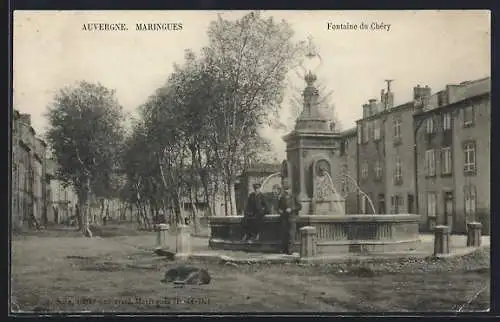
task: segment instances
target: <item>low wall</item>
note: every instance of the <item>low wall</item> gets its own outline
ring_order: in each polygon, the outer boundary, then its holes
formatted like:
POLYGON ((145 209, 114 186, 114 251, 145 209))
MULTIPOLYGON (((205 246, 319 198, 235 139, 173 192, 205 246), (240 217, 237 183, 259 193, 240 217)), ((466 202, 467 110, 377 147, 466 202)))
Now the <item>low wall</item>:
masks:
MULTIPOLYGON (((421 216, 404 214, 394 215, 324 215, 302 216, 297 217, 294 252, 299 250, 299 229, 304 226, 312 226, 316 228, 317 236, 318 254, 325 254, 351 252, 362 252, 366 253, 375 252, 404 251, 408 249, 420 241, 417 227, 421 216)), ((266 215, 264 221, 259 241, 250 243, 242 241, 243 233, 241 224, 243 216, 219 217, 212 217, 210 221, 211 235, 209 242, 209 246, 214 249, 223 249, 266 252, 280 252, 280 236, 281 232, 279 215, 266 215)))

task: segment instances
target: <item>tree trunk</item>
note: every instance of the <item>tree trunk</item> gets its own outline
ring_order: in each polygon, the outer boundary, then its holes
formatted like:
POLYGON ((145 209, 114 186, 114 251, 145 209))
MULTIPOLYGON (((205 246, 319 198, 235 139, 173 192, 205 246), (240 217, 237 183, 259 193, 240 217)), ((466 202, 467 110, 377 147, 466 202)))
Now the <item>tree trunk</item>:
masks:
POLYGON ((227 188, 227 184, 224 184, 224 215, 227 216, 228 216, 228 205, 229 193, 227 188))
POLYGON ((144 228, 147 230, 149 230, 150 227, 148 217, 147 211, 147 207, 146 202, 143 202, 142 204, 143 208, 142 217, 144 224, 144 228))
POLYGON ((105 206, 105 201, 104 199, 100 199, 101 208, 100 211, 100 215, 98 219, 99 222, 102 222, 103 214, 104 216, 105 206))
POLYGON ((75 216, 77 220, 78 228, 79 231, 83 231, 84 227, 83 215, 82 210, 84 203, 84 199, 83 197, 79 197, 79 202, 78 207, 75 212, 75 216))
POLYGON ((233 180, 229 180, 228 185, 229 185, 228 189, 229 193, 229 203, 230 215, 232 216, 236 216, 237 214, 236 199, 235 188, 235 184, 233 180))
POLYGON ((151 199, 149 203, 150 207, 151 223, 154 224, 152 225, 157 224, 157 220, 158 216, 156 214, 156 204, 154 200, 155 199, 151 199))
POLYGON ((140 201, 137 201, 136 204, 137 212, 135 218, 136 216, 136 219, 138 226, 139 229, 142 228, 142 224, 141 217, 142 219, 141 212, 142 211, 141 208, 140 201))
POLYGON ((195 192, 191 191, 190 196, 190 200, 192 207, 192 215, 194 232, 196 235, 200 233, 199 224, 200 224, 200 220, 198 210, 196 205, 198 204, 197 195, 195 195, 195 192))
POLYGON ((86 179, 85 189, 85 193, 84 202, 83 206, 81 210, 82 214, 82 223, 83 221, 82 229, 82 233, 87 237, 92 238, 93 236, 89 226, 90 201, 91 191, 90 178, 86 179))

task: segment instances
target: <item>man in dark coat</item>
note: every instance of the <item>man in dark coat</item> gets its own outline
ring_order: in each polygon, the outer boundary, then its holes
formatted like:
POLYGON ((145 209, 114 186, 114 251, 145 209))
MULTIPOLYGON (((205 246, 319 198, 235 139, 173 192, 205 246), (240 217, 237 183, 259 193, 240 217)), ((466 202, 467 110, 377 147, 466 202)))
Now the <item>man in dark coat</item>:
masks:
POLYGON ((266 201, 264 196, 260 190, 261 186, 260 182, 253 185, 254 192, 250 193, 248 198, 245 212, 243 222, 244 235, 243 239, 248 240, 252 238, 258 240, 260 234, 264 216, 269 212, 269 208, 266 201))
POLYGON ((285 181, 284 180, 283 185, 282 194, 278 203, 278 211, 280 215, 282 243, 282 252, 286 254, 292 254, 293 243, 295 238, 296 222, 296 218, 298 213, 301 209, 301 205, 294 196, 290 192, 289 182, 285 181))

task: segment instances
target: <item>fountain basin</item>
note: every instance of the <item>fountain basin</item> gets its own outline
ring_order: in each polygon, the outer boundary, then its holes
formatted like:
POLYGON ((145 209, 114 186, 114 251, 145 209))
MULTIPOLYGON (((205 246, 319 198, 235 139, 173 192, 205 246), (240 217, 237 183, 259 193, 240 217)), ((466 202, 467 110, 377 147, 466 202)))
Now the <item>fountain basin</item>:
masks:
MULTIPOLYGON (((321 215, 299 216, 296 220, 296 230, 294 246, 294 251, 298 251, 300 246, 299 229, 305 226, 312 226, 316 228, 317 234, 317 246, 318 254, 355 253, 374 253, 404 251, 414 247, 420 241, 418 229, 421 216, 409 214, 385 215, 386 214, 372 215, 360 214, 362 215, 321 215)), ((263 223, 260 240, 250 243, 242 241, 243 234, 242 223, 243 216, 219 217, 210 217, 211 236, 209 240, 209 246, 213 249, 220 249, 265 252, 279 252, 281 247, 281 227, 279 215, 266 215, 263 223)))

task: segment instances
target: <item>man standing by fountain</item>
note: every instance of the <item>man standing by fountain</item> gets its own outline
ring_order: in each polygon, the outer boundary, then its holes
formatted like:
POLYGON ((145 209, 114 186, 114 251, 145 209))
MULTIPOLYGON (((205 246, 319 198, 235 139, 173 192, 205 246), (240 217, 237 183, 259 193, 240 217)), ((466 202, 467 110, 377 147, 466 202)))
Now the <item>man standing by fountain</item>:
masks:
POLYGON ((278 211, 280 215, 281 226, 282 246, 282 252, 286 254, 292 254, 292 249, 295 235, 296 225, 295 223, 298 213, 301 209, 301 205, 294 196, 290 193, 290 189, 288 181, 284 179, 283 184, 283 193, 279 201, 278 206, 278 211))
POLYGON ((259 239, 259 235, 261 231, 262 223, 264 217, 266 213, 268 213, 269 208, 266 201, 264 196, 260 190, 261 186, 260 182, 253 184, 254 192, 250 193, 248 199, 246 208, 244 216, 244 228, 245 234, 243 238, 244 240, 248 240, 252 238, 259 239))

